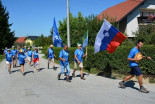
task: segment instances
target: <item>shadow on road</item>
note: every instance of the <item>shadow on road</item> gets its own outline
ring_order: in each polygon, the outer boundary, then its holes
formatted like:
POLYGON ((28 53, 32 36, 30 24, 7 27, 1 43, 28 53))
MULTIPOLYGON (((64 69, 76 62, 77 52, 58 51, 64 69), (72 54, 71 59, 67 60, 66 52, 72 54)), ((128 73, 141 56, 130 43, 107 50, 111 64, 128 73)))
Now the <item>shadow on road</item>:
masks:
POLYGON ((39 70, 39 72, 45 69, 46 68, 39 68, 38 72, 39 70))
POLYGON ((34 71, 28 71, 23 74, 25 75, 30 73, 34 73, 34 71))
POLYGON ((13 70, 12 73, 19 72, 21 70, 19 69, 15 70, 13 70))
MULTIPOLYGON (((86 74, 88 76, 90 74, 83 73, 83 77, 85 77, 86 74)), ((76 77, 80 77, 81 79, 81 74, 77 75, 76 76, 76 77)))
POLYGON ((125 83, 125 87, 129 87, 136 90, 140 90, 136 87, 134 87, 136 81, 130 80, 125 83))

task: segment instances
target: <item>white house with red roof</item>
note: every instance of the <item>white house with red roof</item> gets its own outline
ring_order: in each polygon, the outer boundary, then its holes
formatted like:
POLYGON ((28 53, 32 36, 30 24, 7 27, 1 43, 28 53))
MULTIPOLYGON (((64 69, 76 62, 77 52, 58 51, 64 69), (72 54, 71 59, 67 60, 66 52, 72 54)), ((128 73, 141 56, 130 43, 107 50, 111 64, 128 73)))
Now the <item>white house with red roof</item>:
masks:
POLYGON ((111 7, 107 9, 97 16, 97 18, 102 19, 103 19, 107 17, 115 19, 119 24, 119 30, 123 33, 127 35, 127 37, 135 37, 134 33, 140 29, 138 28, 141 28, 150 24, 155 24, 155 0, 127 0, 121 3, 111 7))

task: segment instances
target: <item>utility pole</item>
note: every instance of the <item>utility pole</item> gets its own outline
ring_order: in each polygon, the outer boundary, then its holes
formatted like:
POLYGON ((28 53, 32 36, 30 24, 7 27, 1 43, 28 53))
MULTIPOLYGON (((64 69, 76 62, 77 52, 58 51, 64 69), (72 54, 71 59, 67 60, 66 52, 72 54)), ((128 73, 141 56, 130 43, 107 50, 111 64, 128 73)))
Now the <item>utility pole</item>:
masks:
POLYGON ((67 0, 67 43, 68 47, 71 47, 70 40, 70 28, 69 17, 70 13, 69 8, 69 0, 67 0))

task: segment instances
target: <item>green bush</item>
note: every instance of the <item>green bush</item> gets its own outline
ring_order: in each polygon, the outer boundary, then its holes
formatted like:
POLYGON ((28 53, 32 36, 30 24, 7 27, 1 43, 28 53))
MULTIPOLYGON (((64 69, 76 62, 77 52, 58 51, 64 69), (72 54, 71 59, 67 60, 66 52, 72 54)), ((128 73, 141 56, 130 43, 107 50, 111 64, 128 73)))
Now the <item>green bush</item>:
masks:
MULTIPOLYGON (((88 47, 88 57, 86 62, 84 58, 84 65, 85 69, 89 70, 90 72, 90 69, 95 68, 102 71, 115 71, 122 74, 126 74, 130 71, 129 64, 127 60, 128 55, 130 51, 133 47, 134 46, 119 46, 115 52, 111 54, 107 53, 107 51, 103 51, 99 52, 94 55, 94 47, 88 47)), ((155 75, 155 62, 149 61, 145 59, 143 59, 140 63, 140 65, 139 65, 141 69, 145 75, 155 75)), ((146 45, 148 46, 144 46, 142 50, 149 56, 151 56, 152 59, 155 60, 155 53, 154 55, 155 47, 152 45, 146 45)), ((69 48, 69 57, 70 63, 73 63, 74 61, 74 51, 78 48, 74 47, 73 48, 69 48)), ((56 56, 56 59, 59 59, 59 52, 63 49, 61 48, 54 48, 54 52, 56 56)), ((47 53, 46 52, 48 47, 44 47, 43 50, 43 54, 44 52, 47 57, 47 53)))

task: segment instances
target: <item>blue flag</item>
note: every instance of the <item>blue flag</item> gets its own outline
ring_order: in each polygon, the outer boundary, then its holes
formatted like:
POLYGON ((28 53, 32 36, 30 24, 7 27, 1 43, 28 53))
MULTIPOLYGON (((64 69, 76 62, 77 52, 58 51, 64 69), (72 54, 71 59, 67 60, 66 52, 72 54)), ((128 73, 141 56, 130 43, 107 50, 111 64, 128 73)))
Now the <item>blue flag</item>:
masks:
POLYGON ((53 24, 53 42, 55 47, 63 47, 63 44, 61 38, 60 38, 58 30, 56 24, 55 19, 54 17, 53 24))

